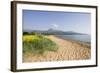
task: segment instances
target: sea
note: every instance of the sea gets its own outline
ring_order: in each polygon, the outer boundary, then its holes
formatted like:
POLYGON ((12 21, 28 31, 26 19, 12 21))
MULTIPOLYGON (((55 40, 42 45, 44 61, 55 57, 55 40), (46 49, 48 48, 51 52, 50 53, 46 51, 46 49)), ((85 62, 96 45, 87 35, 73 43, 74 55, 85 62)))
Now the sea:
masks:
POLYGON ((55 35, 58 37, 62 38, 66 40, 72 40, 84 42, 90 43, 91 41, 91 35, 55 35))

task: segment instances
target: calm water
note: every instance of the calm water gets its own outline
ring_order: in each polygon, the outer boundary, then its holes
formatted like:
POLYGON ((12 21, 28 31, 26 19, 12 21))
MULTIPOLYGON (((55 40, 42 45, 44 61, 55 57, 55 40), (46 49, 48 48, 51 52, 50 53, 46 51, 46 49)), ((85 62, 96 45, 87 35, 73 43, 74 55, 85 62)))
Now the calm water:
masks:
POLYGON ((57 35, 57 36, 62 38, 65 39, 76 40, 84 42, 90 42, 91 40, 91 36, 89 35, 57 35))

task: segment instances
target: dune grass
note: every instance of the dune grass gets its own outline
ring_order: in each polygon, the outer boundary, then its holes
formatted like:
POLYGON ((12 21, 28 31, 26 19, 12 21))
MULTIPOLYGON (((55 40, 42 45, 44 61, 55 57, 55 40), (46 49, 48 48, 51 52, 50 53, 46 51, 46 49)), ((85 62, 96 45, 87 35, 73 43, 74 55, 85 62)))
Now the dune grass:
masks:
POLYGON ((29 52, 28 53, 36 54, 34 55, 38 54, 42 55, 47 51, 57 51, 58 47, 56 43, 51 40, 47 38, 43 35, 37 34, 33 35, 23 35, 23 52, 25 53, 29 52))

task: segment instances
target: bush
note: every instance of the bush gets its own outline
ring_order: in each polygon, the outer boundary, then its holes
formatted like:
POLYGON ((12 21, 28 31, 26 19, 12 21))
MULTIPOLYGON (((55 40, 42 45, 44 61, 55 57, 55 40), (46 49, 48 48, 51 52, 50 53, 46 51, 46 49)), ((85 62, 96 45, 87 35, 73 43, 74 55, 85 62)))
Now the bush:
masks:
POLYGON ((23 35, 28 35, 30 33, 28 32, 23 32, 23 35))
POLYGON ((23 41, 24 54, 26 52, 30 52, 34 54, 43 54, 47 51, 55 51, 59 48, 58 47, 55 42, 51 41, 50 39, 46 38, 41 35, 37 35, 38 38, 36 39, 34 39, 30 41, 23 41))

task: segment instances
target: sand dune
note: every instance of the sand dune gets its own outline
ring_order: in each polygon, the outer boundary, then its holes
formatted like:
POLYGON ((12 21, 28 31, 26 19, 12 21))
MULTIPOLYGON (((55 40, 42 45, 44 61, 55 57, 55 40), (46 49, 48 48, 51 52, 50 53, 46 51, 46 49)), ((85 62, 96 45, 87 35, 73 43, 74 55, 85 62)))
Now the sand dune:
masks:
POLYGON ((33 62, 48 61, 58 61, 62 60, 60 61, 69 60, 81 60, 90 59, 91 57, 91 51, 90 47, 87 47, 87 46, 80 43, 76 41, 66 40, 59 38, 55 36, 51 35, 52 36, 48 36, 48 38, 55 42, 59 47, 59 49, 55 52, 51 52, 51 51, 46 53, 44 56, 40 55, 33 55, 29 53, 28 54, 24 54, 23 57, 23 62, 33 62))

